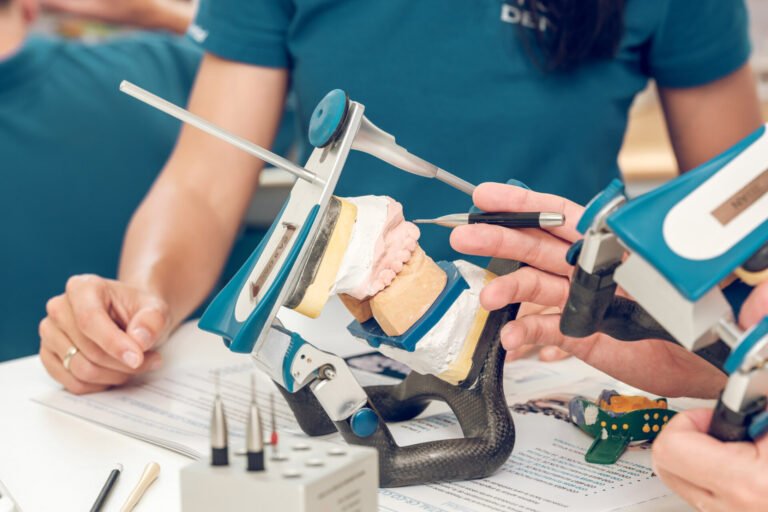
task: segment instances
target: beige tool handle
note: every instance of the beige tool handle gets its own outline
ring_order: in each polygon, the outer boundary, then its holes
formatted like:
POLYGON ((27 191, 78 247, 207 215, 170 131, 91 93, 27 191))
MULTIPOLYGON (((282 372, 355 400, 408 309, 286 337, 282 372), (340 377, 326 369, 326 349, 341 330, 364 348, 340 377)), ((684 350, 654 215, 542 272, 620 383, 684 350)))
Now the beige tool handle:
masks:
POLYGON ((160 472, 160 467, 158 463, 154 462, 150 462, 145 468, 137 484, 122 507, 120 512, 131 512, 149 487, 157 478, 160 472))

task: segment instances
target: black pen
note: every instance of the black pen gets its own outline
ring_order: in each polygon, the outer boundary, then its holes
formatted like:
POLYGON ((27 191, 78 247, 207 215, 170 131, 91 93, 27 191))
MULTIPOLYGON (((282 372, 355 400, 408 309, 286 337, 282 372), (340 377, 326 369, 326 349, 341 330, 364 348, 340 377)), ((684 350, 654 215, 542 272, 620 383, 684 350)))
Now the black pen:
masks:
POLYGON ((498 212, 496 213, 463 213, 447 215, 433 219, 417 219, 412 222, 419 224, 436 224, 442 226, 451 228, 468 224, 484 224, 497 225, 509 228, 529 228, 558 227, 563 225, 565 221, 565 216, 559 213, 543 212, 498 212))
POLYGON ((99 512, 103 507, 109 495, 121 473, 123 466, 118 463, 110 473, 95 502, 89 511, 94 512, 99 512))

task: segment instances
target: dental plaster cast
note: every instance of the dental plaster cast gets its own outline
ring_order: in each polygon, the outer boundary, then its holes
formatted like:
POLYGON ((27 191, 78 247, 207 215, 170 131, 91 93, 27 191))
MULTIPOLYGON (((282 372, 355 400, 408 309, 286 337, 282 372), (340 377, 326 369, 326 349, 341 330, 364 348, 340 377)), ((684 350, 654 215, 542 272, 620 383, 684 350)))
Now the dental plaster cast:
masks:
POLYGON ((370 303, 372 314, 383 331, 389 336, 398 336, 409 330, 430 308, 445 287, 447 280, 446 274, 419 246, 400 272, 389 286, 371 298, 370 303))
POLYGON ((469 286, 456 300, 435 326, 426 333, 417 343, 414 351, 410 352, 383 344, 378 348, 383 354, 406 365, 418 373, 436 375, 450 382, 458 382, 465 378, 471 364, 471 358, 488 314, 480 305, 479 295, 482 289, 493 276, 484 269, 462 260, 456 260, 454 263, 469 286))
MULTIPOLYGON (((405 333, 429 310, 446 286, 447 274, 418 246, 419 228, 404 219, 402 206, 390 198, 382 196, 365 196, 353 198, 333 198, 324 229, 320 232, 313 257, 316 263, 304 273, 303 283, 292 300, 296 305, 294 309, 309 316, 317 316, 330 295, 337 294, 358 322, 363 323, 373 318, 388 336, 399 336, 405 333)), ((380 347, 381 352, 407 365, 419 373, 435 375, 448 382, 456 384, 464 380, 471 369, 474 352, 488 316, 479 303, 480 290, 493 278, 492 273, 459 259, 454 263, 469 287, 463 291, 442 317, 417 343, 413 353, 384 345, 380 347)))
POLYGON ((396 275, 401 272, 417 247, 417 243, 420 233, 417 227, 404 219, 402 205, 386 196, 364 196, 353 198, 343 198, 357 207, 357 216, 349 243, 331 291, 332 294, 344 294, 359 300, 374 296, 392 283, 396 275))

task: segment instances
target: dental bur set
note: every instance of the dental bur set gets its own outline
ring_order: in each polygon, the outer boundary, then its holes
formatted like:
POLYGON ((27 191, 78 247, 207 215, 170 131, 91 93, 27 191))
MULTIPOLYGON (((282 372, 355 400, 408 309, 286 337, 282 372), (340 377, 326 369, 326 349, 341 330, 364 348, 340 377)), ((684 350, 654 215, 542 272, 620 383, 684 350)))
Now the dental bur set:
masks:
MULTIPOLYGON (((350 446, 371 448, 378 453, 378 485, 386 488, 445 481, 476 479, 491 475, 506 462, 515 444, 515 427, 503 393, 502 372, 505 354, 497 338, 501 327, 516 316, 517 304, 486 314, 478 308, 466 333, 449 330, 430 341, 429 332, 475 287, 496 269, 463 269, 449 261, 434 272, 445 275, 444 285, 432 304, 402 335, 387 335, 378 322, 355 321, 346 330, 381 352, 397 352, 405 357, 425 357, 430 343, 461 348, 447 367, 422 374, 414 370, 399 385, 362 386, 340 355, 321 350, 300 333, 284 328, 277 314, 284 306, 315 318, 315 306, 329 297, 319 286, 335 266, 324 260, 339 254, 344 244, 335 238, 353 215, 334 194, 351 151, 365 152, 403 171, 439 181, 470 195, 475 186, 411 153, 366 117, 364 105, 349 98, 343 90, 332 90, 318 104, 311 116, 307 138, 314 149, 303 167, 288 161, 125 81, 120 90, 136 98, 297 176, 285 205, 261 243, 203 313, 198 327, 221 337, 230 351, 250 355, 253 364, 274 382, 303 432, 312 437, 338 432, 350 446), (415 418, 433 401, 445 402, 454 412, 462 428, 462 437, 399 446, 387 423, 415 418), (329 243, 336 249, 325 251, 329 243)), ((276 454, 287 461, 268 459, 265 474, 272 474, 275 463, 289 465, 297 453, 286 447, 276 454)), ((514 270, 519 264, 511 261, 503 273, 514 270)), ((547 220, 538 215, 534 222, 540 226, 547 220)))
POLYGON ((270 456, 265 458, 265 433, 262 414, 257 402, 256 377, 252 373, 250 383, 250 399, 246 408, 245 451, 231 451, 224 403, 218 373, 214 376, 215 390, 211 416, 211 457, 187 465, 181 472, 182 509, 186 512, 234 511, 257 510, 288 510, 292 512, 336 512, 342 510, 353 510, 357 512, 373 512, 377 511, 378 467, 376 451, 370 448, 350 447, 310 438, 287 435, 281 438, 286 447, 278 452, 278 429, 275 419, 275 396, 270 394, 270 456))

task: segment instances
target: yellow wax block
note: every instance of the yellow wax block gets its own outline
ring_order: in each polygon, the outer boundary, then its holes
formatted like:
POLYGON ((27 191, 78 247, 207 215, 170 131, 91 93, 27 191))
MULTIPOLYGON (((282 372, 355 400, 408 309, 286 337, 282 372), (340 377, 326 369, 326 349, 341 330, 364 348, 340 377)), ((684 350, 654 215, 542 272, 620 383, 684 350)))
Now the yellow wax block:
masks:
MULTIPOLYGON (((451 384, 456 385, 466 379, 472 367, 474 354, 490 313, 479 306, 475 315, 475 319, 466 337, 460 354, 447 370, 438 375, 438 378, 451 384)), ((487 270, 483 285, 486 285, 497 276, 487 270)))
POLYGON ((357 207, 352 203, 336 197, 341 202, 341 208, 337 222, 331 235, 314 279, 307 288, 301 301, 294 310, 310 318, 317 318, 320 314, 328 299, 350 240, 357 215, 357 207))

